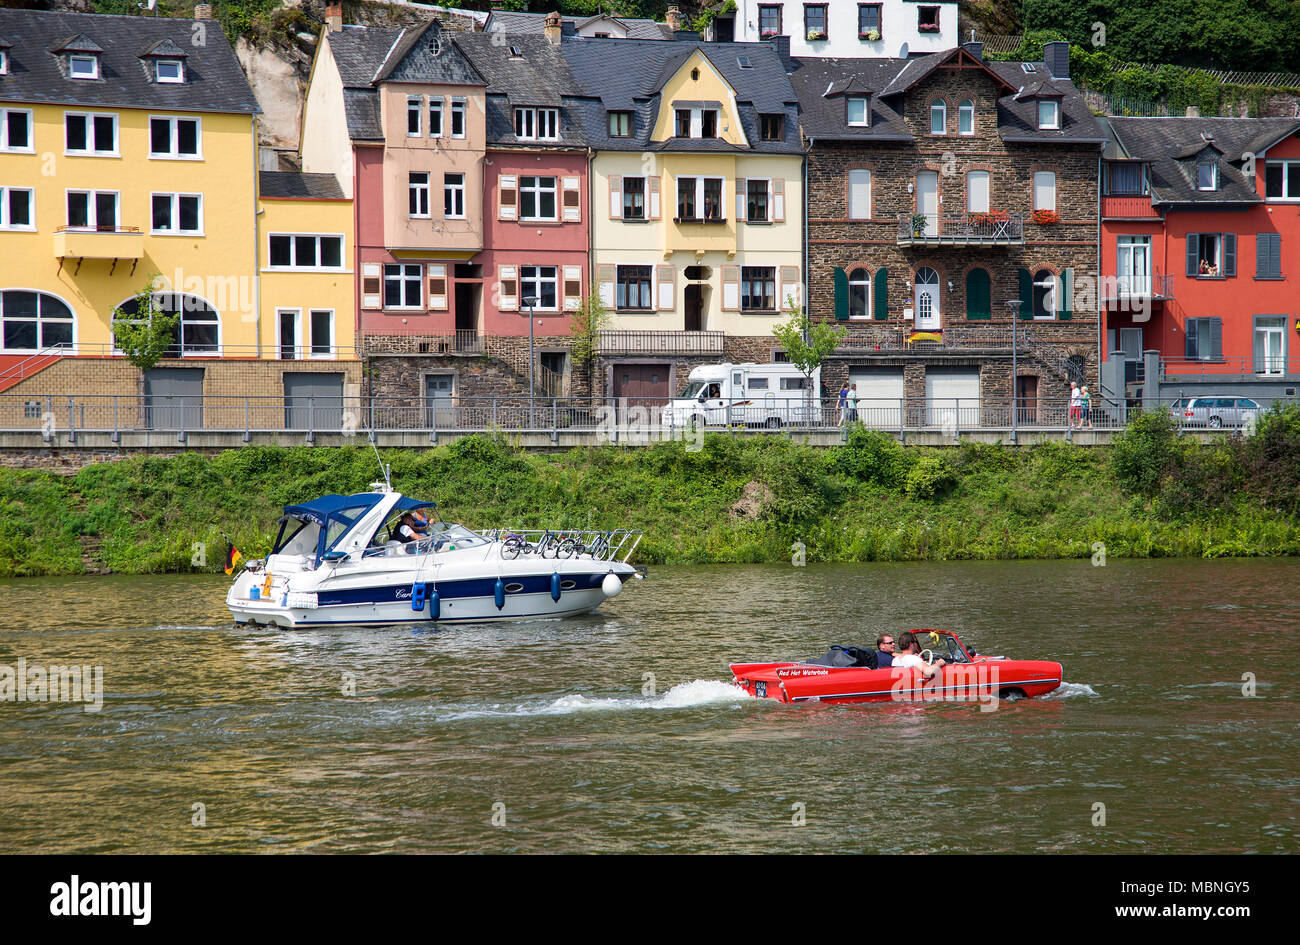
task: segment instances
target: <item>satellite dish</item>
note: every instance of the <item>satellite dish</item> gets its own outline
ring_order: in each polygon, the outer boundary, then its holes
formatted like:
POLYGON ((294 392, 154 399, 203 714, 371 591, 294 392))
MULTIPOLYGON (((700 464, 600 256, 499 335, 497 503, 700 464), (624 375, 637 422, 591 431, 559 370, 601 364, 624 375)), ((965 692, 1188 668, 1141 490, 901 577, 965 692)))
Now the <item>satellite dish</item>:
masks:
POLYGON ((899 52, 899 58, 907 58, 909 55, 909 44, 905 42, 901 44, 899 52))

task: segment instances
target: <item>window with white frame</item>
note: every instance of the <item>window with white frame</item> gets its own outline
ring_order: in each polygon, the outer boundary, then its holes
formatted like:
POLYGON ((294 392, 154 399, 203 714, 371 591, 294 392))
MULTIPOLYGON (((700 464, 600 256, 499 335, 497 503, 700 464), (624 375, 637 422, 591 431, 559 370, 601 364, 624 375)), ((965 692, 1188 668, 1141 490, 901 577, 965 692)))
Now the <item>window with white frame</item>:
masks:
POLYGON ((1048 171, 1040 171, 1033 174, 1033 209, 1055 211, 1056 207, 1056 173, 1048 171))
POLYGON ((274 233, 269 236, 269 269, 316 269, 339 270, 343 269, 343 237, 336 235, 298 234, 280 234, 274 233))
POLYGON ((99 78, 99 60, 97 55, 89 54, 70 54, 68 58, 68 73, 70 78, 77 79, 87 79, 91 80, 99 78))
POLYGON ((118 116, 114 113, 82 113, 66 112, 65 117, 65 153, 74 155, 117 156, 117 138, 118 116))
POLYGON ((445 173, 444 178, 444 217, 449 218, 466 218, 465 199, 466 190, 464 173, 445 173))
POLYGON ((77 191, 69 190, 67 194, 67 224, 69 228, 111 231, 118 227, 118 216, 119 196, 118 192, 97 191, 77 191))
POLYGON ((1051 130, 1060 128, 1059 115, 1060 101, 1053 99, 1040 99, 1037 103, 1037 125, 1040 130, 1051 130))
POLYGON ((1280 376, 1286 372, 1286 316, 1256 315, 1255 320, 1253 355, 1255 373, 1263 375, 1280 376))
POLYGON ((409 95, 407 102, 407 137, 417 137, 422 135, 422 118, 423 104, 422 97, 418 95, 409 95))
POLYGON ((645 186, 646 178, 624 176, 622 180, 622 219, 627 220, 642 220, 646 219, 645 186))
MULTIPOLYGON (((166 351, 166 357, 191 356, 209 356, 220 353, 220 316, 208 303, 198 296, 176 293, 153 293, 153 304, 165 315, 179 316, 179 320, 173 331, 172 345, 166 351)), ((139 309, 139 298, 132 297, 123 301, 116 309, 126 318, 114 319, 139 324, 141 320, 134 317, 139 309)), ((114 353, 119 355, 123 353, 114 347, 114 353)))
POLYGON ((679 177, 678 182, 678 220, 688 222, 725 222, 723 210, 723 180, 719 178, 693 177, 679 177))
POLYGON ((1217 187, 1217 168, 1215 163, 1211 162, 1202 162, 1197 164, 1197 189, 1203 191, 1214 191, 1217 187))
POLYGON ((0 109, 0 151, 33 152, 34 148, 32 136, 32 114, 31 110, 15 109, 0 109))
POLYGON ((172 117, 150 116, 150 158, 190 159, 201 157, 201 119, 172 117))
POLYGON ((4 49, 0 49, 0 76, 9 74, 9 67, 8 50, 4 49))
POLYGON ((281 309, 277 311, 278 327, 278 358, 284 360, 293 360, 301 357, 303 346, 301 312, 297 309, 281 309))
POLYGON ((430 174, 426 172, 409 172, 408 177, 408 208, 409 216, 413 218, 427 218, 431 216, 430 205, 430 174))
POLYGON ((698 107, 684 107, 675 109, 675 123, 676 137, 686 137, 698 139, 716 138, 718 134, 718 110, 714 108, 698 107))
POLYGON ((958 130, 960 135, 974 135, 974 125, 975 105, 973 100, 967 99, 959 103, 959 125, 958 130))
POLYGON ((935 100, 930 107, 930 135, 942 135, 946 134, 946 102, 942 100, 935 100))
POLYGON ((0 230, 35 230, 34 215, 34 190, 29 188, 17 188, 0 186, 0 230))
POLYGON ((1275 160, 1265 162, 1265 190, 1266 198, 1271 201, 1300 201, 1300 160, 1275 160))
POLYGON ((450 130, 452 138, 466 138, 466 100, 462 98, 453 98, 451 102, 450 121, 450 130))
POLYGON ((428 137, 440 137, 444 135, 443 122, 443 109, 444 101, 441 96, 430 96, 428 104, 428 137))
POLYGON ((986 170, 972 170, 967 173, 967 211, 973 213, 988 213, 990 206, 990 172, 986 170))
POLYGON ((552 108, 516 107, 514 111, 515 137, 520 140, 557 140, 560 136, 559 109, 552 108))
POLYGON ((184 67, 182 61, 178 59, 157 59, 155 63, 155 80, 161 84, 184 84, 184 67))
POLYGON ((422 308, 422 266, 418 264, 384 264, 384 308, 389 309, 417 310, 422 308))
POLYGON ((848 96, 846 100, 847 115, 846 119, 848 126, 859 127, 867 127, 869 123, 868 97, 862 96, 848 96))
POLYGON ((312 357, 321 358, 328 358, 334 356, 334 310, 310 310, 310 351, 312 357))
POLYGON ((39 351, 55 345, 72 346, 74 336, 74 317, 70 308, 60 299, 47 293, 23 290, 7 290, 0 293, 0 323, 2 327, 0 349, 7 351, 39 351))
POLYGON ((530 298, 536 299, 532 307, 541 310, 557 310, 557 266, 521 266, 520 269, 521 301, 530 298))
POLYGON ((850 219, 858 219, 865 220, 871 218, 871 171, 867 169, 850 169, 848 176, 848 215, 850 219))
POLYGON ((553 221, 557 219, 557 179, 553 177, 531 176, 520 176, 520 219, 524 221, 553 221))
POLYGON ((867 270, 863 268, 852 269, 848 276, 848 309, 850 319, 866 319, 870 317, 870 297, 871 281, 867 270))
POLYGON ((166 193, 153 193, 151 199, 151 233, 158 235, 202 235, 203 229, 202 194, 166 193))

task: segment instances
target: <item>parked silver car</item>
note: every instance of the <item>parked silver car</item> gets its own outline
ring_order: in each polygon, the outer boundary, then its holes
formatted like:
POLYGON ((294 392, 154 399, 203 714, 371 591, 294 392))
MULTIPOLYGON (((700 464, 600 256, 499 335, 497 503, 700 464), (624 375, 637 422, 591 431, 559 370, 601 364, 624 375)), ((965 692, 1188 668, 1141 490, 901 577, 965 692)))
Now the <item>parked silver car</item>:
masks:
POLYGON ((1233 397, 1195 397, 1178 399, 1170 408, 1174 418, 1184 426, 1199 426, 1213 428, 1240 427, 1255 420, 1262 409, 1259 403, 1249 398, 1233 397))

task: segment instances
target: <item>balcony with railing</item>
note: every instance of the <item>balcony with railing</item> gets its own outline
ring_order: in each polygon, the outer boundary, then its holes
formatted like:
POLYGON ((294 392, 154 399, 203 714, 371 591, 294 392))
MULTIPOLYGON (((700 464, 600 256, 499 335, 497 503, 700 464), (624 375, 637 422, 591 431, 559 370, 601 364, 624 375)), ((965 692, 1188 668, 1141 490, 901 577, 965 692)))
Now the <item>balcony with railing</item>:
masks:
POLYGON ((1103 276, 1100 293, 1102 301, 1106 303, 1123 305, 1130 302, 1148 300, 1155 301, 1173 299, 1173 275, 1163 274, 1157 271, 1153 274, 1103 276))
POLYGON ((632 354, 704 355, 722 355, 724 351, 725 333, 720 331, 663 331, 641 330, 605 330, 598 333, 598 352, 603 355, 632 354))
POLYGON ((1216 376, 1248 376, 1262 381, 1287 379, 1292 380, 1300 376, 1300 354, 1269 353, 1256 356, 1230 356, 1211 359, 1165 356, 1160 359, 1159 366, 1162 381, 1183 377, 1216 376))
POLYGON ((858 355, 878 352, 884 355, 915 353, 942 353, 967 354, 977 350, 1005 350, 1009 354, 1012 345, 1011 326, 978 328, 959 325, 936 331, 924 331, 894 326, 875 326, 868 328, 852 328, 838 341, 837 352, 844 355, 858 355))
POLYGON ((970 246, 974 245, 1003 246, 1024 245, 1024 214, 997 211, 953 214, 899 215, 897 245, 902 246, 970 246))
POLYGON ((71 258, 88 259, 137 260, 143 256, 143 235, 139 227, 104 226, 60 226, 54 230, 54 257, 61 259, 71 258))
POLYGON ((1101 210, 1103 219, 1114 220, 1160 220, 1160 214, 1153 206, 1149 194, 1107 194, 1102 196, 1101 210))

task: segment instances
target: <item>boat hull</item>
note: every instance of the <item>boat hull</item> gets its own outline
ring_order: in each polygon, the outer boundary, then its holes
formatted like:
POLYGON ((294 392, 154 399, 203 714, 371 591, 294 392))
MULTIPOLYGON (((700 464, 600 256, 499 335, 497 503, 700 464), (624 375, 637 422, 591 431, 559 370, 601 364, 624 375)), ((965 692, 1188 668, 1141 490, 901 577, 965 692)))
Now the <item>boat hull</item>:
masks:
POLYGON ((1063 678, 1061 664, 1048 661, 978 658, 971 662, 950 664, 941 668, 934 678, 928 680, 916 669, 833 667, 801 663, 752 663, 731 665, 734 682, 755 697, 787 702, 819 701, 835 704, 875 702, 897 702, 908 703, 973 701, 985 703, 1011 695, 1030 697, 1045 695, 1059 687, 1063 678))

